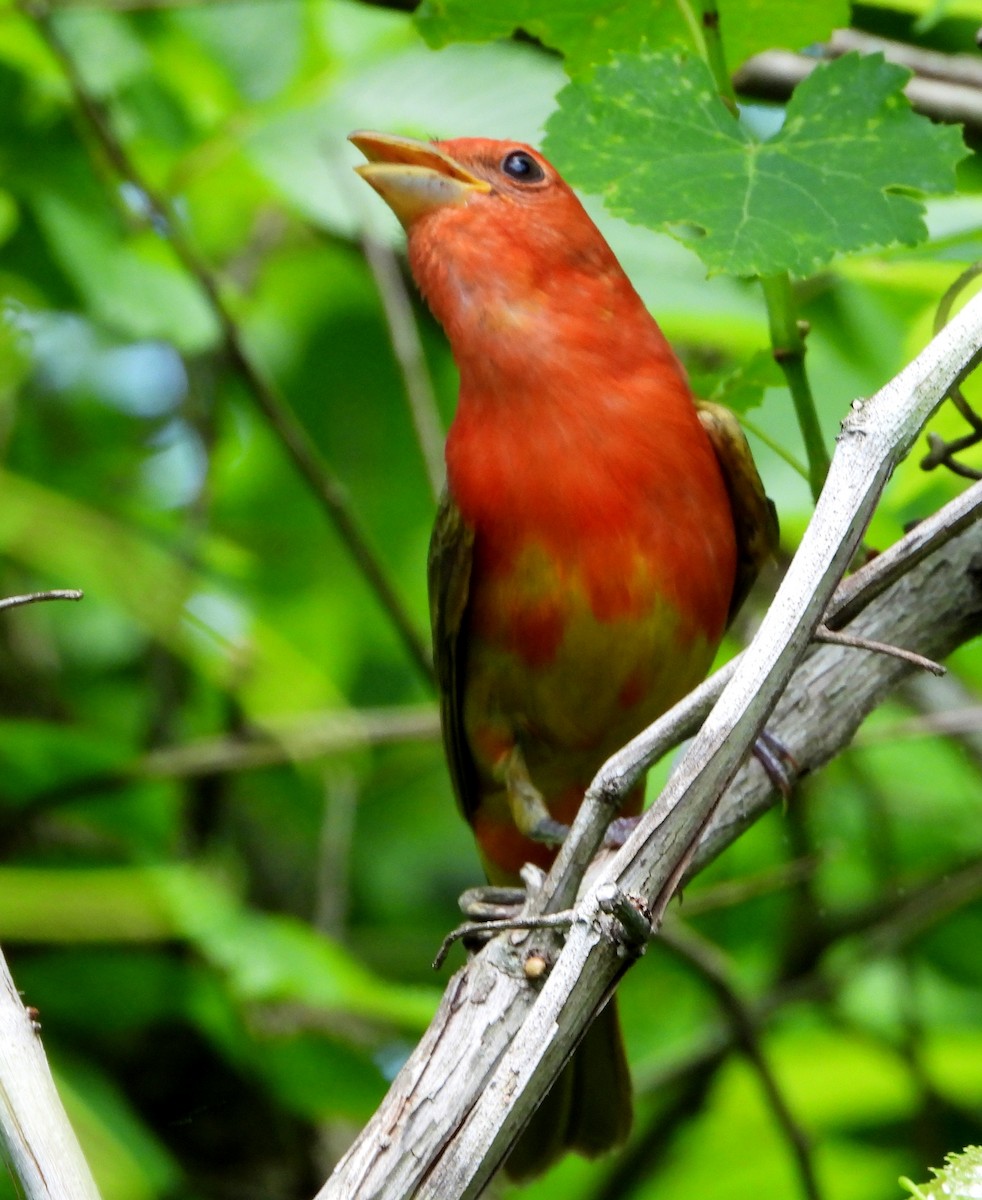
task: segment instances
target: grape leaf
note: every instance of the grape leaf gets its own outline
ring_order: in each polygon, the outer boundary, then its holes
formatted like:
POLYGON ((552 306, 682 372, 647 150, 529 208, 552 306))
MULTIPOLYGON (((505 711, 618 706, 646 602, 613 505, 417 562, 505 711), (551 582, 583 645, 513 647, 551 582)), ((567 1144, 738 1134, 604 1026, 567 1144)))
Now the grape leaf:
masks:
MULTIPOLYGON (((635 53, 645 45, 655 47, 677 42, 701 51, 701 16, 686 5, 664 0, 640 4, 627 0, 612 4, 601 0, 551 0, 488 0, 479 6, 471 0, 424 0, 415 14, 418 28, 430 46, 439 47, 453 41, 484 41, 507 37, 519 28, 564 55, 568 72, 574 76, 618 53, 635 53)), ((750 56, 768 48, 797 49, 827 38, 835 27, 849 24, 849 0, 828 0, 820 5, 811 0, 720 0, 720 29, 728 65, 733 70, 750 56)))
POLYGON ((610 212, 651 228, 664 228, 690 245, 711 271, 737 275, 808 274, 829 261, 835 253, 898 243, 912 245, 926 238, 922 204, 914 193, 952 191, 955 164, 966 153, 959 131, 914 114, 901 91, 910 73, 875 56, 848 55, 819 67, 794 91, 782 129, 771 139, 760 142, 722 105, 708 69, 700 59, 666 53, 646 54, 615 60, 563 89, 547 126, 547 151, 571 183, 602 196, 610 212))

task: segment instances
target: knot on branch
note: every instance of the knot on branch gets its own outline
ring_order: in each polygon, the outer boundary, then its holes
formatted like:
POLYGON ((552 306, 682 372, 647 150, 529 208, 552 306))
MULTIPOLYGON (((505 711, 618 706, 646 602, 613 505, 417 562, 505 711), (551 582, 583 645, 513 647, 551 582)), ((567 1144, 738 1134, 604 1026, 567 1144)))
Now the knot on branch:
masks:
POLYGON ((618 814, 622 806, 624 794, 628 789, 624 787, 619 777, 611 778, 605 776, 588 791, 587 796, 594 796, 603 806, 611 811, 611 819, 618 814))
POLYGON ((621 933, 619 951, 624 954, 636 957, 642 955, 653 935, 652 919, 649 909, 640 897, 625 894, 616 884, 610 883, 602 886, 597 893, 597 902, 601 911, 614 918, 619 924, 621 933))

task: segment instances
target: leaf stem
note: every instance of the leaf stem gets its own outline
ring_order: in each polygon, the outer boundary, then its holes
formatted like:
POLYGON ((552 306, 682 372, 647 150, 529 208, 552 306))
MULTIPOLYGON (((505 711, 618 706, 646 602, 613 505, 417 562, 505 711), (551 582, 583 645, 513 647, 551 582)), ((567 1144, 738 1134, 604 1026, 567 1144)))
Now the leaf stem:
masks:
POLYGON ((760 424, 749 418, 743 413, 739 413, 739 421, 746 431, 752 434, 793 469, 800 476, 807 481, 809 477, 808 467, 795 455, 767 433, 760 424))
POLYGON ((830 458, 820 427, 814 400, 805 367, 805 331, 798 321, 788 272, 760 278, 768 313, 773 356, 784 374, 794 405, 808 460, 808 478, 813 497, 817 502, 830 464, 830 458))
POLYGON ((714 77, 721 100, 734 115, 739 115, 735 92, 730 74, 726 64, 724 49, 720 31, 720 18, 716 0, 700 0, 701 20, 701 38, 705 59, 714 77))

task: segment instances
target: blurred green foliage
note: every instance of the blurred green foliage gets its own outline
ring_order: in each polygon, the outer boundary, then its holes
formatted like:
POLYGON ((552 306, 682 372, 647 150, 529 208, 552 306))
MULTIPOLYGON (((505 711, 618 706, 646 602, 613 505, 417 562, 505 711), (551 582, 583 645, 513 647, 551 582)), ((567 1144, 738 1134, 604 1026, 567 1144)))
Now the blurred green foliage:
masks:
MULTIPOLYGON (((540 139, 565 75, 557 58, 526 41, 427 48, 408 15, 343 0, 247 0, 232 4, 65 5, 49 23, 72 63, 53 53, 42 23, 2 0, 0 22, 0 596, 49 587, 84 587, 86 600, 0 613, 0 936, 25 999, 40 1008, 45 1048, 106 1200, 310 1197, 379 1099, 435 1007, 441 985, 427 966, 479 864, 453 803, 434 728, 432 694, 323 509, 293 467, 226 346, 219 314, 173 244, 178 231, 210 274, 260 376, 274 381, 344 490, 353 514, 416 627, 426 629, 424 561, 433 504, 377 288, 358 242, 365 229, 398 246, 396 225, 351 173, 350 129, 540 139), (136 172, 108 155, 84 109, 91 103, 136 172)), ((923 1179, 929 1164, 978 1137, 982 1084, 980 751, 975 740, 933 737, 924 709, 976 705, 980 648, 964 647, 952 664, 957 685, 935 700, 911 692, 877 713, 852 749, 747 834, 687 890, 680 917, 724 951, 735 988, 765 1015, 760 1044, 813 1147, 825 1198, 894 1197, 900 1173, 923 1179), (904 902, 923 897, 929 919, 914 921, 904 902), (892 919, 902 934, 885 944, 873 935, 892 919)), ((619 989, 638 1090, 638 1136, 619 1161, 568 1162, 526 1190, 532 1198, 710 1195, 721 1200, 798 1193, 791 1150, 708 985, 657 943, 619 989)), ((978 162, 961 164, 959 197, 927 203, 928 240, 919 247, 842 257, 797 289, 810 325, 809 367, 829 440, 853 396, 872 393, 926 342, 938 298, 982 246, 978 162)), ((793 416, 767 357, 767 321, 758 293, 725 274, 706 281, 702 264, 677 241, 618 222, 587 202, 700 386, 734 402, 783 454, 754 441, 791 552, 810 511, 793 416)), ((881 547, 959 490, 959 480, 908 463, 894 477, 868 539, 881 547)), ((911 3, 864 8, 865 20, 949 50, 967 49, 979 8, 911 3)), ((418 303, 415 315, 444 423, 452 416, 455 377, 443 337, 418 303)), ((472 36, 432 22, 448 5, 427 4, 428 38, 472 36)), ((760 129, 777 128, 779 108, 749 107, 760 129)), ((488 35, 509 33, 515 19, 488 9, 488 35)), ((957 416, 941 412, 938 432, 960 433, 957 416)))

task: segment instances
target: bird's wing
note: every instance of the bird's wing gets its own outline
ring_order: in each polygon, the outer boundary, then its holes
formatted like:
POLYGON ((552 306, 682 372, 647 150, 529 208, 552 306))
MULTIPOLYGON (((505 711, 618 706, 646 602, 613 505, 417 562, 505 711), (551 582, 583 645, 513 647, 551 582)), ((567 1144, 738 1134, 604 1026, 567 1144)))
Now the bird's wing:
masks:
POLYGON ((464 727, 463 701, 466 642, 464 635, 470 585, 474 534, 461 517, 459 510, 448 492, 444 490, 431 537, 428 564, 428 584, 434 659, 440 698, 442 735, 454 790, 464 816, 470 821, 478 803, 478 778, 476 766, 467 743, 464 727))
POLYGON ((698 416, 709 437, 721 469, 732 506, 737 544, 737 572, 729 616, 733 618, 753 584, 765 562, 776 552, 779 532, 777 514, 773 503, 766 495, 746 438, 736 418, 729 409, 709 401, 695 400, 698 416))

